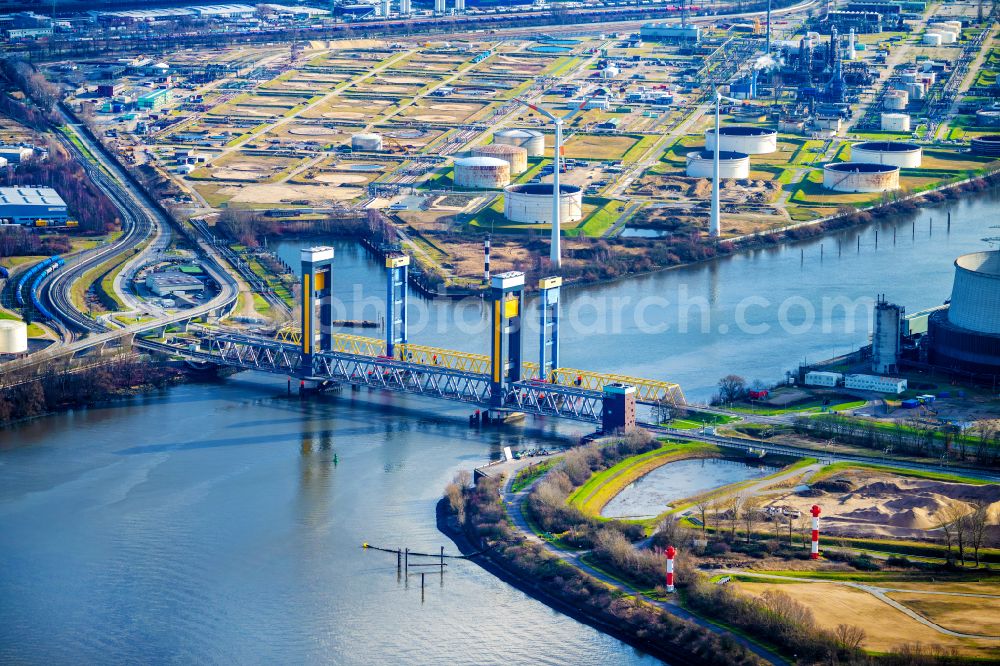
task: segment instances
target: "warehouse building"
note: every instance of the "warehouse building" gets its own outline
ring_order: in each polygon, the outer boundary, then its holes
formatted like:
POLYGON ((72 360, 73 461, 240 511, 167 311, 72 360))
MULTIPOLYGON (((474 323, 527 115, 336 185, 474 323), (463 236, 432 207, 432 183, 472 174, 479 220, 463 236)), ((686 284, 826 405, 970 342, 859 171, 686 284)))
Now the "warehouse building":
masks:
POLYGON ((46 187, 0 187, 0 218, 4 223, 11 224, 33 225, 40 221, 53 225, 64 225, 68 219, 67 205, 54 189, 46 187))
POLYGON ((204 290, 205 284, 197 278, 180 271, 167 271, 147 275, 145 282, 146 286, 156 295, 160 297, 199 292, 204 290))

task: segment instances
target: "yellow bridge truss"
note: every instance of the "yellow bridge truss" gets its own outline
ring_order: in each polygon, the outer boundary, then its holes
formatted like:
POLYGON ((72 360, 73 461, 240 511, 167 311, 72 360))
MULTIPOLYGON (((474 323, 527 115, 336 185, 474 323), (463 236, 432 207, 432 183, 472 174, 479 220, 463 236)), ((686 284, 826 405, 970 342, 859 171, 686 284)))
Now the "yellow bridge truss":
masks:
MULTIPOLYGON (((679 384, 639 378, 623 375, 568 368, 559 368, 550 372, 547 381, 564 386, 573 386, 600 392, 606 384, 621 383, 635 387, 637 401, 652 403, 685 404, 686 400, 679 384)), ((409 343, 399 345, 396 354, 397 358, 408 362, 485 375, 490 374, 490 356, 409 343)), ((371 357, 386 356, 386 346, 384 340, 351 334, 333 334, 333 351, 371 357)), ((288 327, 280 330, 276 336, 277 340, 301 346, 301 333, 299 329, 288 327)), ((539 379, 539 365, 533 362, 524 362, 522 366, 525 380, 539 379)))

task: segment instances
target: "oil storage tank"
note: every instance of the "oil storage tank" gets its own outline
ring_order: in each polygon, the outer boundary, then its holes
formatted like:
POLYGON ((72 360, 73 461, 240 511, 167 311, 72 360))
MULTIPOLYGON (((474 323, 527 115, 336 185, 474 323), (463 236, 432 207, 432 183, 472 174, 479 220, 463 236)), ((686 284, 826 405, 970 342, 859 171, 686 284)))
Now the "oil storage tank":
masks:
POLYGON ((496 132, 493 139, 495 144, 501 144, 517 146, 525 148, 528 156, 535 157, 544 155, 545 149, 545 139, 544 134, 536 130, 530 129, 515 129, 504 129, 496 132))
POLYGON ((5 320, 0 320, 0 354, 21 354, 26 352, 28 348, 27 326, 24 322, 16 320, 5 320))
POLYGON ((867 141, 853 144, 851 148, 851 161, 855 162, 892 165, 903 168, 920 168, 922 157, 922 148, 917 144, 895 141, 867 141))
MULTIPOLYGON (((750 166, 750 157, 745 153, 720 150, 720 161, 719 170, 720 178, 731 179, 744 179, 749 178, 750 166)), ((696 150, 687 154, 686 175, 690 177, 705 178, 712 178, 714 170, 714 150, 696 150)))
POLYGON ((1000 127, 1000 108, 989 108, 976 110, 976 122, 978 126, 995 127, 1000 127))
POLYGON ((472 149, 472 155, 479 157, 490 157, 507 161, 510 166, 510 174, 519 174, 523 172, 527 169, 527 151, 524 147, 506 144, 490 144, 472 149))
POLYGON ((850 193, 871 193, 899 189, 899 183, 900 167, 891 165, 854 162, 841 162, 824 165, 823 186, 832 191, 850 193))
POLYGON ((994 157, 1000 157, 1000 135, 994 134, 975 137, 971 141, 971 152, 976 155, 994 157))
POLYGON ((383 148, 383 141, 381 135, 373 133, 360 133, 352 136, 351 142, 353 151, 381 151, 383 148))
POLYGON ((477 189, 496 189, 504 187, 510 183, 510 165, 506 160, 490 157, 471 157, 457 160, 454 167, 454 182, 456 186, 477 189))
MULTIPOLYGON (((553 184, 540 183, 538 184, 516 184, 505 188, 504 205, 504 216, 512 222, 532 224, 553 224, 553 184)), ((583 218, 582 192, 579 187, 571 185, 560 185, 560 218, 562 223, 578 221, 583 218)))
POLYGON ((955 274, 949 307, 932 313, 929 319, 928 328, 930 358, 935 364, 992 374, 1000 373, 1000 251, 980 251, 960 256, 955 262, 955 274))
POLYGON ((910 115, 903 113, 882 113, 881 118, 881 128, 883 131, 906 132, 910 132, 910 115))
MULTIPOLYGON (((777 151, 777 134, 775 130, 755 126, 737 125, 724 127, 720 129, 721 140, 719 144, 720 151, 740 152, 750 155, 768 154, 777 151)), ((716 143, 715 129, 711 128, 705 131, 706 150, 714 151, 716 143)))
POLYGON ((940 33, 936 32, 926 32, 923 36, 922 41, 923 45, 928 46, 940 46, 942 43, 942 37, 940 33))

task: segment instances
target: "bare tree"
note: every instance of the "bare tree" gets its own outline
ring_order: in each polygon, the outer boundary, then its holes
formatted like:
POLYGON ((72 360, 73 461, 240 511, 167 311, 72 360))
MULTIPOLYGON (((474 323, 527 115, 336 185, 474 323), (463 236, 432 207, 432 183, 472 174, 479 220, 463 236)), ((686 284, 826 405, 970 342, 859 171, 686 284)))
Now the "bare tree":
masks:
POLYGON ((989 524, 989 503, 980 499, 973 502, 974 508, 972 513, 968 516, 969 530, 969 545, 973 550, 976 567, 980 567, 980 557, 979 552, 985 541, 987 533, 987 528, 989 524))
POLYGON ((703 538, 707 539, 707 525, 708 515, 715 507, 715 501, 710 498, 702 498, 696 502, 695 507, 699 514, 702 525, 703 538))
POLYGON ((728 515, 728 519, 730 523, 730 528, 731 538, 735 540, 736 529, 740 519, 745 496, 741 492, 733 495, 726 500, 724 505, 728 515))
POLYGON ((761 507, 764 501, 761 497, 753 495, 746 496, 742 504, 742 518, 746 531, 746 539, 748 544, 751 540, 754 526, 761 516, 761 507))
POLYGON ((850 651, 859 651, 866 637, 866 632, 861 628, 854 625, 840 624, 836 627, 835 634, 836 638, 841 647, 850 651))
POLYGON ((732 402, 742 397, 746 391, 746 381, 742 376, 731 374, 720 379, 718 384, 720 401, 724 403, 732 402))

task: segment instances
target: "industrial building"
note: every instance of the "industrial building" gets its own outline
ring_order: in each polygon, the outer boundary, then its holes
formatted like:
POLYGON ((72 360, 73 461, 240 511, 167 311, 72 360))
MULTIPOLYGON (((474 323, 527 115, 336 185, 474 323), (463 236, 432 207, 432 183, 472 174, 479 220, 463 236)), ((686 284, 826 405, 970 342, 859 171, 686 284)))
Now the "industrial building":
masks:
POLYGON ((975 372, 995 374, 1000 373, 1000 251, 983 251, 960 256, 955 262, 955 275, 949 308, 936 310, 930 315, 928 325, 929 358, 935 364, 975 372))
POLYGON ((853 144, 851 148, 851 161, 855 162, 892 165, 902 168, 919 168, 922 160, 922 147, 912 143, 888 141, 867 141, 853 144))
POLYGON ((872 370, 877 373, 884 374, 897 372, 901 353, 902 333, 902 324, 905 312, 901 306, 889 303, 881 295, 876 304, 874 314, 874 328, 872 348, 872 370))
POLYGON ((676 44, 696 44, 700 42, 701 32, 699 27, 691 25, 684 26, 676 23, 672 24, 658 22, 643 24, 640 29, 640 38, 676 44))
POLYGON ((821 371, 811 371, 806 373, 804 380, 805 385, 810 386, 827 387, 832 388, 837 386, 844 381, 844 375, 840 373, 821 371))
MULTIPOLYGON (((504 214, 507 219, 513 222, 533 224, 553 224, 553 184, 541 184, 516 184, 505 188, 504 207, 504 214)), ((582 192, 579 187, 571 185, 560 185, 560 221, 564 223, 578 221, 583 218, 582 192)))
POLYGON ((68 218, 67 206, 65 202, 54 189, 47 187, 0 187, 0 219, 9 224, 33 225, 41 221, 47 225, 64 225, 68 218))
POLYGON ((894 190, 899 188, 900 167, 886 164, 876 164, 853 162, 841 162, 824 165, 823 186, 832 191, 852 193, 873 193, 894 190))
POLYGON ((201 280, 180 271, 165 271, 167 272, 151 273, 145 278, 146 287, 159 297, 198 292, 204 290, 205 285, 201 280))
MULTIPOLYGON (((750 158, 748 154, 739 152, 720 150, 719 159, 719 177, 725 179, 744 179, 749 178, 750 166, 750 158)), ((686 176, 711 179, 714 175, 714 150, 696 150, 687 154, 686 176)))
POLYGON ((32 158, 34 154, 34 150, 30 147, 11 145, 0 145, 0 156, 8 162, 16 164, 26 160, 32 158))
POLYGON ((455 161, 454 172, 454 182, 456 186, 468 188, 483 189, 496 189, 504 187, 511 182, 511 172, 510 165, 506 160, 489 157, 470 157, 455 161))
MULTIPOLYGON (((768 154, 777 151, 777 134, 776 130, 752 126, 744 126, 734 125, 720 128, 721 141, 719 147, 720 151, 738 152, 750 155, 768 154)), ((711 128, 705 131, 706 150, 714 151, 716 144, 715 129, 711 128)))
POLYGON ((900 394, 907 390, 907 380, 899 378, 862 374, 850 374, 845 376, 844 383, 845 388, 850 389, 876 392, 881 393, 900 394))
POLYGON ((172 100, 172 91, 168 88, 156 90, 138 97, 136 101, 137 108, 144 110, 157 110, 161 108, 172 100))

